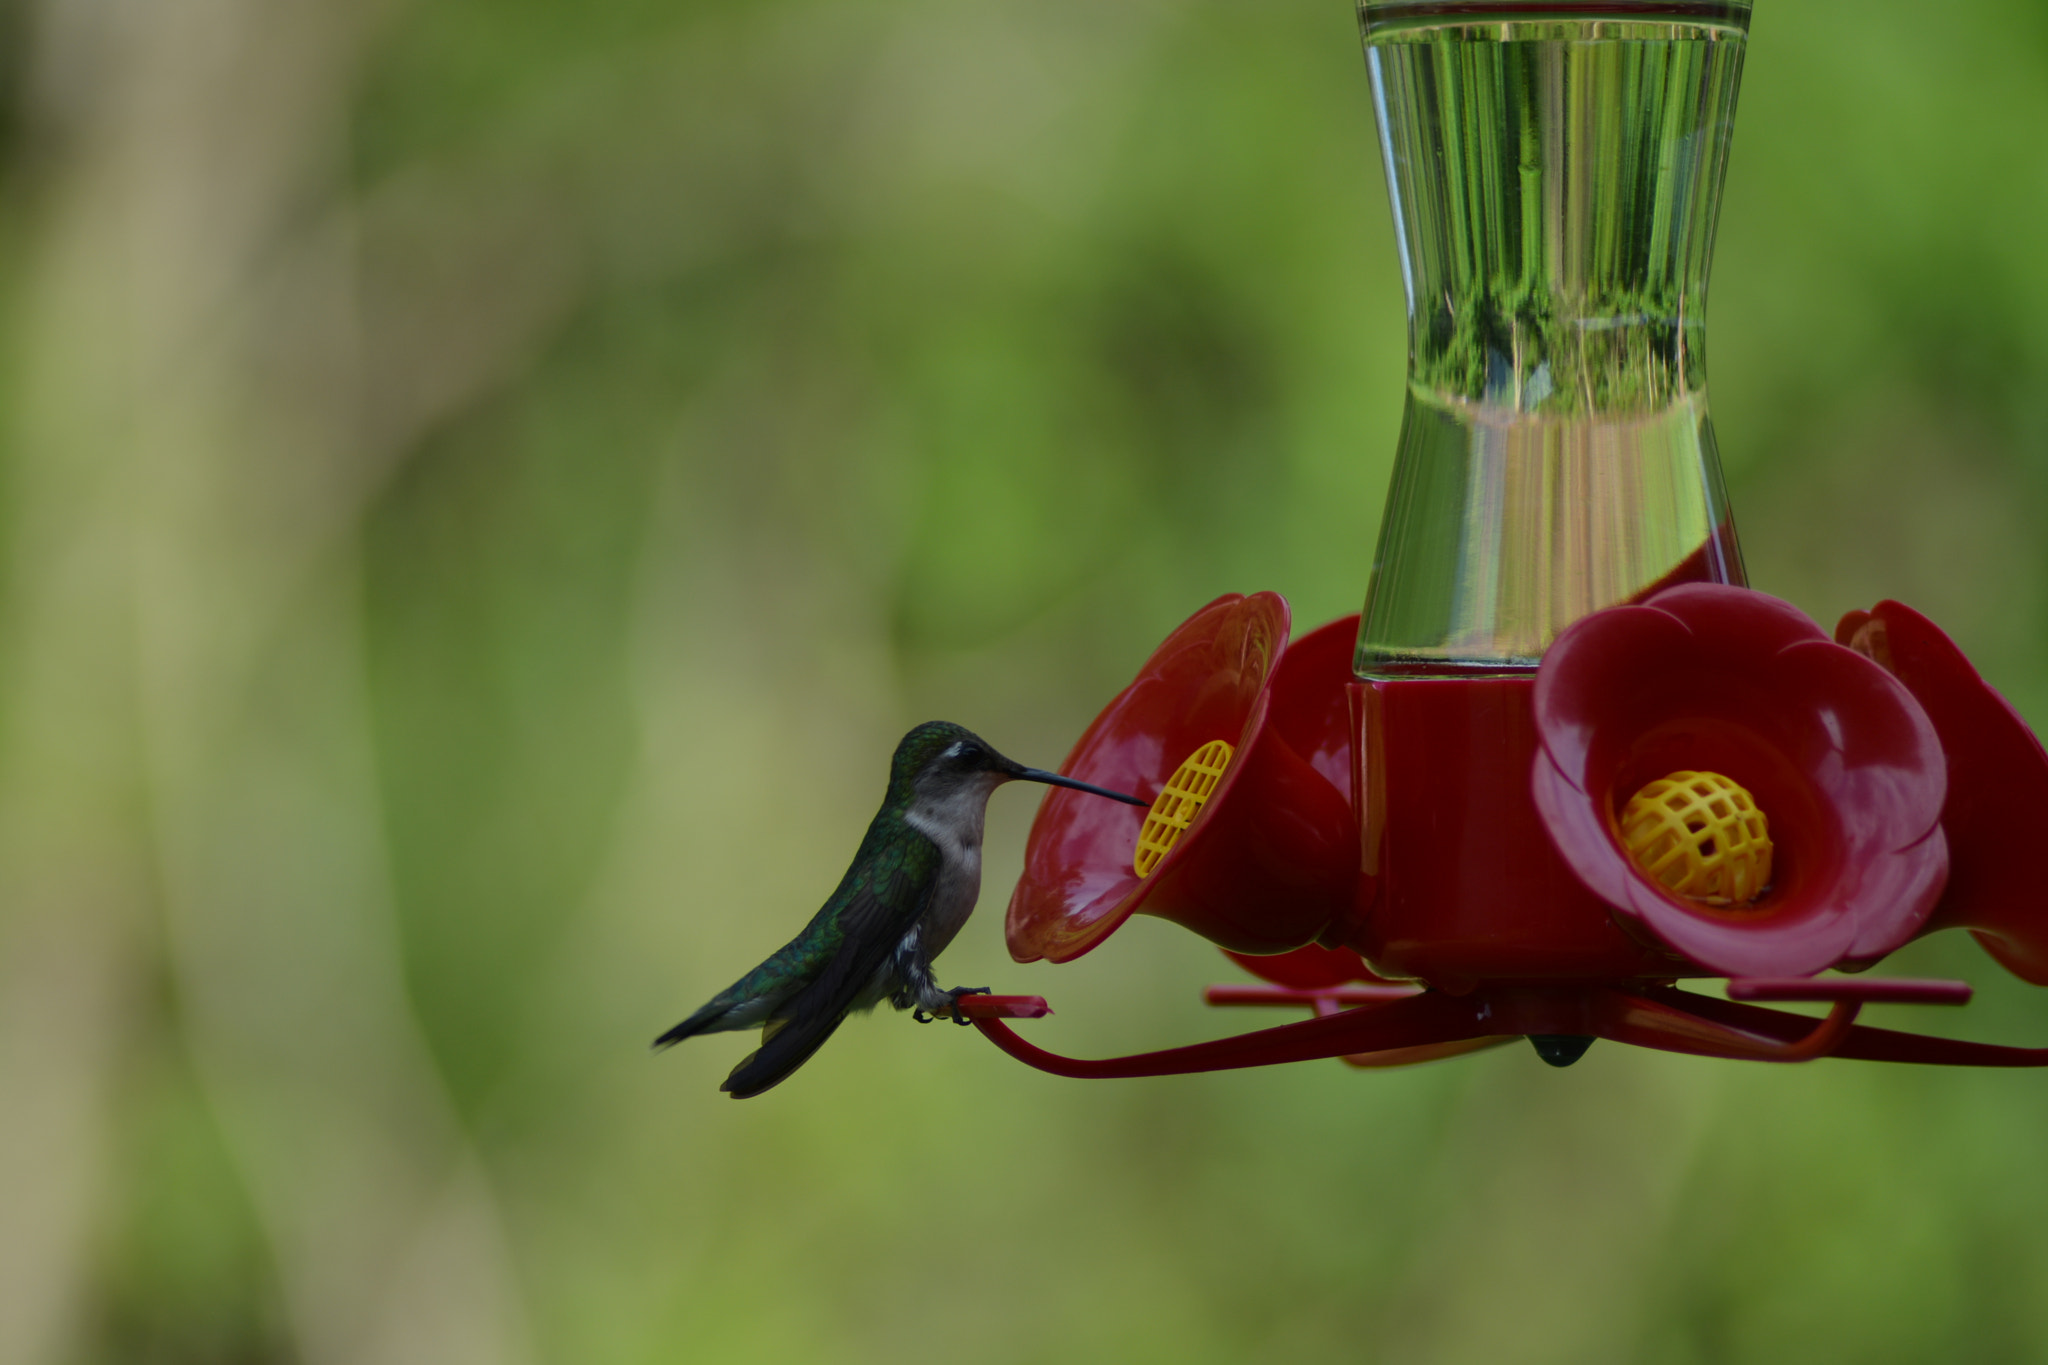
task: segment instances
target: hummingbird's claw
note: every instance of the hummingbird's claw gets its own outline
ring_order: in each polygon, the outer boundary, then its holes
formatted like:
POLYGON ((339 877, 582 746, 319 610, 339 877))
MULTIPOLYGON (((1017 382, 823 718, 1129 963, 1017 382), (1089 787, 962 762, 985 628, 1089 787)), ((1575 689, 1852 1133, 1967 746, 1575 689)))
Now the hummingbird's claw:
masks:
POLYGON ((953 988, 946 992, 951 1003, 950 1017, 955 1024, 961 1026, 968 1026, 972 1023, 959 1008, 959 1001, 962 996, 977 994, 992 994, 991 988, 953 988))
POLYGON ((936 1016, 926 1013, 922 1008, 912 1010, 912 1016, 915 1021, 921 1024, 927 1024, 934 1021, 936 1016))

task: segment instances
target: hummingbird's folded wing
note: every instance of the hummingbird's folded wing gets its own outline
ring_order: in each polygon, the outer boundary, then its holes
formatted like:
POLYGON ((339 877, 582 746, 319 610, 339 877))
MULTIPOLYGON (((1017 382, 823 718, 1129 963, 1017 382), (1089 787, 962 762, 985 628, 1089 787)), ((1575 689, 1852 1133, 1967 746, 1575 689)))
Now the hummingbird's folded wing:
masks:
POLYGON ((864 993, 891 958, 903 937, 918 923, 936 889, 941 855, 937 845, 921 833, 905 826, 886 839, 872 826, 853 867, 825 910, 835 915, 840 932, 837 946, 823 968, 777 1012, 777 1019, 764 1030, 762 1046, 738 1065, 721 1087, 735 1098, 751 1097, 773 1087, 806 1062, 824 1043, 858 1002, 864 993))

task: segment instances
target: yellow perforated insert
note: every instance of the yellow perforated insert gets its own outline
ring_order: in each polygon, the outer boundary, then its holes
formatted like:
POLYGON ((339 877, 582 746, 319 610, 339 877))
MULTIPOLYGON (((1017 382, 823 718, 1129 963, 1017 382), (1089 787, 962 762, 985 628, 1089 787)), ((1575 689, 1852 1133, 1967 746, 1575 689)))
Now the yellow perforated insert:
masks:
POLYGON ((1183 762, 1156 797, 1141 830, 1132 863, 1139 877, 1147 877, 1195 818, 1220 781, 1234 754, 1233 745, 1220 740, 1205 744, 1183 762))
POLYGON ((1713 772, 1679 771, 1645 785, 1629 802, 1621 816, 1622 840, 1637 868, 1676 894, 1713 906, 1741 908, 1750 904, 1770 886, 1773 850, 1766 819, 1747 790, 1725 776, 1713 772))

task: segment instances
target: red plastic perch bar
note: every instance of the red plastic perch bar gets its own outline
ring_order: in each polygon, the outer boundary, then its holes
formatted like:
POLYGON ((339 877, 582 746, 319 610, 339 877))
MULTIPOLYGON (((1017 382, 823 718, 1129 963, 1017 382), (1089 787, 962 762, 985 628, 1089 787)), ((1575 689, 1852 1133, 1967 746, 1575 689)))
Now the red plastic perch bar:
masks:
POLYGON ((962 1016, 969 1020, 1017 1018, 1042 1018, 1052 1014, 1052 1010, 1042 997, 1017 995, 970 995, 959 997, 955 1005, 962 1016))
POLYGON ((1736 978, 1727 982, 1728 999, 1740 1001, 1889 1003, 1907 1004, 1964 1005, 1972 999, 1973 989, 1967 982, 1943 980, 1832 977, 1828 978, 1736 978))
MULTIPOLYGON (((1792 1062, 1827 1056, 1926 1064, 2026 1067, 2048 1066, 2048 1050, 2004 1047, 1856 1026, 1853 1021, 1865 1002, 1958 1003, 1968 995, 1961 983, 1817 980, 1732 982, 1730 988, 1778 998, 1832 999, 1834 1008, 1824 1021, 1664 987, 1495 985, 1458 996, 1428 991, 1256 1032, 1135 1056, 1098 1059, 1068 1058, 1034 1046, 1002 1021, 1049 1012, 1037 997, 966 997, 962 1012, 1001 1050, 1037 1069, 1075 1078, 1119 1078, 1212 1071, 1380 1052, 1420 1061, 1468 1050, 1494 1039, 1532 1034, 1581 1034, 1662 1050, 1729 1059, 1792 1062)), ((1293 1003, 1314 1004, 1315 992, 1303 992, 1293 1003)))

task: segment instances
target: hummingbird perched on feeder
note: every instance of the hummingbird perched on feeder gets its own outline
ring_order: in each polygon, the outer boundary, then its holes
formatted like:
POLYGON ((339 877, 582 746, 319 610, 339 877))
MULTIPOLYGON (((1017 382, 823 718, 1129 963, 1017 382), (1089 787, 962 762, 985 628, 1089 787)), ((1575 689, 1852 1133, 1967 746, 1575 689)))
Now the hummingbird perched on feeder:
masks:
POLYGON ((759 1094, 779 1083, 810 1058, 852 1010, 869 1010, 885 999, 923 1022, 943 1013, 964 1025, 957 1003, 962 995, 988 993, 987 988, 939 988, 930 966, 968 919, 978 898, 986 804, 995 787, 1010 780, 1025 780, 1082 790, 1141 807, 1149 801, 1013 762, 961 725, 930 721, 912 729, 895 748, 886 796, 838 887, 797 938, 654 1042, 657 1051, 696 1034, 764 1027, 762 1045, 735 1068, 721 1088, 737 1099, 759 1094))

